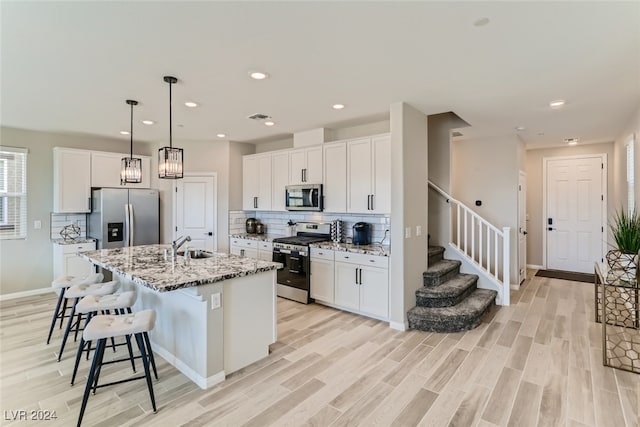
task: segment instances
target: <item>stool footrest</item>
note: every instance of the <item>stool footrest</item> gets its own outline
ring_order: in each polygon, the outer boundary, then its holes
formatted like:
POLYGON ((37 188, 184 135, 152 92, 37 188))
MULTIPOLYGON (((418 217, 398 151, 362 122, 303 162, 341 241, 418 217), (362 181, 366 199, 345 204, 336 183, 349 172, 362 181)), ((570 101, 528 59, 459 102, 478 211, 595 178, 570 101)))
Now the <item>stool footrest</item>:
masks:
MULTIPOLYGON (((138 376, 125 379, 108 383, 97 385, 93 387, 96 389, 109 386, 114 385, 120 384, 136 380, 144 379, 147 377, 143 375, 140 376, 138 376)), ((103 363, 103 365, 105 364, 107 363, 103 363)))

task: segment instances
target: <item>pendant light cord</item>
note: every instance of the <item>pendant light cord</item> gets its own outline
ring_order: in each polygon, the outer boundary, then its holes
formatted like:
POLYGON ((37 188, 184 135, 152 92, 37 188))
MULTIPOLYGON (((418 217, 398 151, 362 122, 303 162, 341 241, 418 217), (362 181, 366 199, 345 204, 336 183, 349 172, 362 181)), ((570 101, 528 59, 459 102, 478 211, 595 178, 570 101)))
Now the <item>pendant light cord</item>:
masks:
POLYGON ((133 108, 134 104, 132 102, 131 104, 130 103, 131 107, 130 128, 130 158, 133 158, 133 108))
POLYGON ((170 148, 172 148, 172 83, 173 82, 169 81, 169 94, 170 118, 170 148))

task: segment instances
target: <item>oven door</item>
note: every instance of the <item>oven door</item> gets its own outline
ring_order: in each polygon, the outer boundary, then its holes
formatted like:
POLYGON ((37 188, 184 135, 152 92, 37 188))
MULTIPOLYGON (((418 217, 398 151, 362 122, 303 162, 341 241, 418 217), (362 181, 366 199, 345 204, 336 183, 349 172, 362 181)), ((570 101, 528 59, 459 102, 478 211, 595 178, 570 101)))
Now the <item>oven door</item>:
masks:
POLYGON ((308 271, 309 267, 309 258, 305 255, 300 255, 298 251, 293 251, 274 249, 272 261, 284 264, 284 268, 277 270, 277 283, 283 285, 293 287, 301 290, 308 291, 309 289, 308 271))

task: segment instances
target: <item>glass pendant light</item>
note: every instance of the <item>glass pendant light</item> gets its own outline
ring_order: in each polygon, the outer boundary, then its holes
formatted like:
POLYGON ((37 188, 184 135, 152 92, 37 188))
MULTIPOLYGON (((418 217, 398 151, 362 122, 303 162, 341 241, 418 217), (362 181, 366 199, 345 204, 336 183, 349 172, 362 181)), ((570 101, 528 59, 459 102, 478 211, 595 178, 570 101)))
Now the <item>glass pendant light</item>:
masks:
POLYGON ((171 86, 177 82, 177 78, 170 76, 165 76, 163 80, 169 84, 169 143, 170 141, 169 147, 163 147, 159 150, 158 159, 158 168, 159 178, 166 179, 179 179, 183 178, 183 149, 177 148, 173 148, 172 143, 172 105, 171 86))
POLYGON ((125 102, 131 106, 130 145, 130 156, 122 158, 121 165, 121 184, 130 183, 140 183, 142 180, 142 158, 133 158, 133 107, 139 103, 134 100, 126 100, 125 102))

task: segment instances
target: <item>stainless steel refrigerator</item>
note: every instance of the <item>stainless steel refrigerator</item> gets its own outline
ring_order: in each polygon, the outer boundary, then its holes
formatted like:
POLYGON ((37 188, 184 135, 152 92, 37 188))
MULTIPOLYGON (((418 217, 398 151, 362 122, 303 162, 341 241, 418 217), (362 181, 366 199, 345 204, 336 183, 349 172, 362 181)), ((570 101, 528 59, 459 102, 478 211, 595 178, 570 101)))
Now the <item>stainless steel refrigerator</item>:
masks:
POLYGON ((92 210, 89 215, 87 235, 97 239, 97 249, 106 249, 159 243, 160 228, 159 211, 159 191, 154 189, 132 189, 102 188, 92 190, 92 210))

